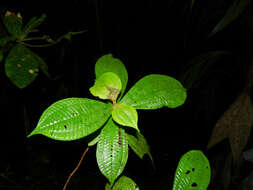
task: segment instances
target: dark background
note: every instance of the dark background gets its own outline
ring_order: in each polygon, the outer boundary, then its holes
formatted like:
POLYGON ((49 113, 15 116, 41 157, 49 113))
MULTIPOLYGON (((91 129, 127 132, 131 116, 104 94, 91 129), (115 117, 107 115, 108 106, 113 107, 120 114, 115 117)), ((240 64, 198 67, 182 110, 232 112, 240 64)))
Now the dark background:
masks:
MULTIPOLYGON (((27 139, 26 135, 34 129, 41 114, 49 105, 58 100, 69 97, 84 97, 93 98, 88 89, 94 84, 94 66, 97 59, 104 54, 111 53, 123 61, 128 71, 129 79, 127 90, 142 77, 148 74, 155 73, 170 75, 180 80, 192 59, 202 53, 209 51, 227 51, 231 55, 222 58, 211 67, 193 88, 189 89, 186 103, 182 106, 172 110, 167 108, 151 111, 139 111, 139 128, 149 142, 156 167, 154 171, 148 157, 141 160, 131 151, 124 173, 133 179, 143 189, 171 189, 175 170, 181 155, 191 149, 198 149, 202 150, 211 157, 216 154, 206 150, 207 143, 216 122, 222 114, 243 89, 245 75, 247 70, 247 66, 252 58, 253 26, 252 5, 248 7, 242 15, 223 30, 212 37, 207 36, 224 15, 231 4, 232 0, 197 0, 191 12, 190 7, 190 1, 183 1, 169 0, 160 2, 152 0, 140 1, 113 1, 91 0, 54 1, 0 1, 0 13, 2 17, 6 10, 20 12, 25 23, 33 16, 39 16, 43 13, 47 14, 46 21, 39 27, 40 33, 49 35, 54 39, 70 31, 88 30, 84 33, 73 37, 71 41, 64 40, 55 46, 44 48, 32 48, 32 50, 42 57, 48 65, 50 73, 53 79, 48 79, 42 72, 31 85, 21 90, 14 86, 6 76, 4 72, 4 63, 2 62, 0 70, 0 119, 0 189, 61 189, 68 175, 76 165, 87 145, 86 139, 70 142, 58 142, 39 135, 27 139)), ((80 168, 71 180, 68 189, 103 189, 106 181, 100 172, 96 164, 95 153, 95 147, 91 147, 80 168)), ((252 137, 247 147, 252 148, 252 137)), ((248 175, 249 171, 245 170, 243 177, 248 175)), ((223 152, 222 148, 216 150, 223 152)), ((252 166, 248 163, 248 169, 252 166)))

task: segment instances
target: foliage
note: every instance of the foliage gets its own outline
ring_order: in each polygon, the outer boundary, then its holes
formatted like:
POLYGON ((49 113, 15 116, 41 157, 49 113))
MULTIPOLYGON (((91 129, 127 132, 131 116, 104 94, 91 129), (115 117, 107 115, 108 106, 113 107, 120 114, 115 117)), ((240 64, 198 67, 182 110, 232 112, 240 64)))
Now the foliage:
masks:
POLYGON ((190 190, 195 189, 202 190, 206 190, 209 184, 211 177, 211 172, 210 165, 208 160, 202 152, 198 150, 191 150, 183 155, 180 160, 177 167, 174 180, 173 189, 174 190, 190 190))
POLYGON ((38 31, 36 27, 40 26, 44 21, 47 15, 43 14, 39 18, 35 17, 31 18, 26 25, 23 25, 23 19, 20 13, 15 14, 15 13, 7 11, 3 19, 3 22, 7 31, 8 31, 8 35, 0 38, 0 62, 4 60, 6 54, 5 65, 5 72, 7 76, 11 81, 15 85, 19 88, 22 89, 29 85, 37 76, 40 69, 47 77, 51 77, 48 72, 48 67, 45 61, 27 47, 45 47, 53 45, 59 42, 63 39, 67 39, 70 40, 72 35, 80 33, 81 32, 70 32, 60 37, 55 41, 46 35, 29 37, 30 34, 38 31), (46 44, 38 45, 33 45, 26 42, 28 41, 40 41, 46 41, 46 44))
POLYGON ((127 93, 123 98, 116 100, 117 96, 111 96, 116 91, 117 95, 119 90, 124 89, 127 82, 127 72, 123 64, 120 60, 113 57, 109 54, 100 58, 96 64, 95 68, 96 78, 94 86, 90 90, 92 94, 103 99, 110 99, 114 104, 83 98, 69 98, 58 101, 47 108, 43 113, 39 121, 37 126, 28 137, 37 134, 41 134, 57 140, 74 140, 85 137, 101 128, 99 135, 89 143, 90 146, 97 143, 97 150, 96 155, 99 168, 101 172, 108 180, 111 187, 122 172, 126 164, 128 156, 128 144, 141 159, 145 153, 151 156, 146 140, 140 132, 137 126, 138 115, 136 109, 155 109, 163 107, 175 108, 183 104, 186 98, 186 91, 179 81, 173 78, 165 75, 152 74, 140 79, 127 93), (128 133, 127 127, 132 127, 136 129, 134 134, 128 133))

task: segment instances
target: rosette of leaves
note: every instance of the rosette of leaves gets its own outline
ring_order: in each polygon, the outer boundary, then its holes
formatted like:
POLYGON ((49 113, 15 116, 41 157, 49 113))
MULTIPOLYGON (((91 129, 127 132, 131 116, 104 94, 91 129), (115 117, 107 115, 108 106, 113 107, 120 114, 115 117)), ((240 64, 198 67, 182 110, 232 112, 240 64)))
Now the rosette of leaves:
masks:
POLYGON ((45 75, 49 77, 48 68, 46 64, 43 59, 33 52, 28 48, 20 43, 28 40, 27 36, 32 32, 34 32, 39 25, 43 22, 46 17, 45 13, 39 18, 35 17, 31 18, 27 24, 23 26, 23 20, 21 14, 17 12, 17 14, 7 11, 3 18, 3 22, 7 31, 8 31, 9 35, 4 37, 0 39, 0 61, 4 60, 4 54, 6 54, 5 65, 5 72, 7 76, 11 81, 15 85, 20 89, 24 88, 28 85, 33 81, 34 81, 38 74, 38 71, 41 70, 45 75), (10 50, 6 47, 9 42, 15 42, 10 50), (8 52, 5 52, 7 48, 8 52))
POLYGON ((141 79, 123 96, 125 91, 128 79, 128 74, 124 65, 119 59, 115 58, 110 54, 102 56, 96 63, 95 68, 96 79, 94 84, 90 89, 91 94, 103 100, 102 101, 85 98, 69 98, 58 101, 47 108, 43 113, 36 128, 31 133, 28 137, 37 134, 41 134, 53 139, 58 140, 69 141, 79 139, 87 136, 100 129, 98 135, 87 145, 91 146, 97 144, 96 159, 101 172, 108 180, 111 187, 125 168, 128 157, 128 145, 141 159, 146 154, 152 158, 150 152, 148 144, 146 140, 138 128, 138 117, 137 110, 142 109, 157 109, 162 107, 175 108, 183 104, 186 98, 186 91, 179 81, 169 76, 157 74, 147 75, 141 79), (128 127, 135 129, 135 134, 131 134, 126 131, 128 127))

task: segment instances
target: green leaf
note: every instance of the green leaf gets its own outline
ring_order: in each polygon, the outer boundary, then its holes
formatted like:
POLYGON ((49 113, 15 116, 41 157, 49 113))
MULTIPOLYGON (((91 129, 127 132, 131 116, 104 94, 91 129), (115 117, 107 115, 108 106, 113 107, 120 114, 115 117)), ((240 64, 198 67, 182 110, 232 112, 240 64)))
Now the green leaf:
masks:
POLYGON ((175 108, 181 105, 185 102, 186 96, 186 89, 182 86, 180 82, 173 78, 165 75, 153 74, 144 77, 137 82, 127 93, 122 99, 119 103, 126 104, 132 106, 137 109, 157 109, 166 106, 170 108, 175 108))
POLYGON ((139 131, 137 124, 138 120, 138 115, 136 109, 131 106, 124 104, 115 104, 114 106, 113 104, 112 116, 113 120, 117 122, 117 123, 121 125, 130 127, 134 128, 139 131))
POLYGON ((133 180, 128 177, 124 176, 121 176, 118 181, 117 181, 113 187, 113 189, 111 190, 139 190, 138 186, 136 184, 133 180))
POLYGON ((38 60, 38 56, 27 48, 22 45, 15 45, 10 51, 5 61, 5 70, 6 74, 12 82, 13 83, 18 87, 22 89, 23 88, 24 88, 32 82, 37 76, 39 70, 39 66, 40 62, 38 60))
POLYGON ((96 143, 97 145, 97 143, 99 140, 99 135, 96 136, 96 137, 91 140, 88 144, 89 148, 90 146, 94 146, 96 143))
POLYGON ((109 183, 107 183, 105 187, 105 190, 112 190, 109 183))
POLYGON ((233 4, 232 4, 228 10, 225 15, 215 27, 209 35, 209 36, 213 36, 215 34, 220 31, 228 25, 233 21, 238 18, 245 9, 250 5, 251 1, 252 0, 234 0, 233 4))
POLYGON ((121 96, 120 94, 119 100, 125 91, 128 79, 128 74, 126 69, 124 65, 121 60, 113 57, 112 54, 108 54, 103 56, 98 59, 95 66, 95 70, 96 78, 98 78, 103 74, 107 72, 112 72, 116 74, 117 74, 121 81, 122 85, 121 96))
POLYGON ((41 134, 53 139, 67 141, 79 139, 88 135, 94 132, 103 126, 103 125, 109 117, 111 113, 111 104, 107 104, 98 101, 85 98, 67 98, 54 103, 45 110, 40 118, 37 126, 28 137, 37 134, 41 134))
POLYGON ((109 99, 116 102, 117 97, 121 90, 121 83, 120 79, 115 73, 111 72, 106 72, 108 73, 105 73, 96 79, 94 86, 90 88, 90 90, 91 94, 98 97, 102 99, 109 99))
POLYGON ((21 37, 23 33, 22 28, 22 18, 20 14, 21 13, 16 14, 8 11, 5 14, 4 19, 3 17, 3 22, 9 33, 10 34, 17 38, 17 39, 21 39, 19 38, 21 37))
POLYGON ((127 135, 128 143, 132 150, 142 159, 143 159, 144 155, 147 154, 150 158, 153 163, 152 155, 151 155, 149 146, 145 138, 142 134, 138 132, 135 137, 135 135, 133 135, 126 133, 127 135))
POLYGON ((211 176, 211 172, 210 165, 208 160, 202 152, 198 150, 191 150, 182 156, 177 167, 174 180, 173 189, 174 190, 206 190, 209 184, 211 176))
POLYGON ((26 37, 27 35, 27 34, 40 25, 42 24, 46 17, 46 14, 42 14, 41 17, 37 18, 38 17, 32 17, 28 23, 24 26, 23 31, 26 37))
POLYGON ((106 125, 105 125, 100 134, 100 139, 97 145, 97 150, 96 154, 97 160, 98 165, 101 172, 109 181, 111 186, 112 186, 114 182, 117 178, 122 172, 123 171, 127 161, 128 155, 128 144, 126 134, 124 129, 119 127, 110 119, 106 125))

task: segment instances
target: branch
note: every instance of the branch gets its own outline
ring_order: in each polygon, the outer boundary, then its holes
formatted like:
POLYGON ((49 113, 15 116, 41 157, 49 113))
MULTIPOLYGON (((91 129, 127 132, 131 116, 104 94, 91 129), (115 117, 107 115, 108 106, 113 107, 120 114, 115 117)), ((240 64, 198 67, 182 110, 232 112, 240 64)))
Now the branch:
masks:
POLYGON ((80 166, 84 158, 84 157, 89 149, 89 145, 85 150, 82 156, 81 157, 81 158, 76 167, 70 174, 68 177, 68 178, 63 188, 63 190, 66 190, 68 184, 71 178, 80 166))

